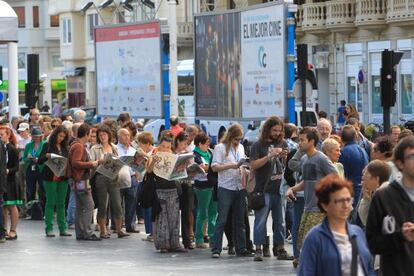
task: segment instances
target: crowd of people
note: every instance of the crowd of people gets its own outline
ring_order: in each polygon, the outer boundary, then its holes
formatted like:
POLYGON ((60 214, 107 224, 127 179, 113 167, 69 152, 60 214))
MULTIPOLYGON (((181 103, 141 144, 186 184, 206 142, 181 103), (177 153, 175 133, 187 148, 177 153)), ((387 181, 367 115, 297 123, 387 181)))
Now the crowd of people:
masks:
POLYGON ((221 258, 223 251, 223 233, 227 239, 227 254, 260 261, 273 255, 279 260, 291 260, 299 275, 375 275, 375 270, 387 275, 409 275, 414 269, 414 163, 414 136, 412 132, 393 125, 390 136, 383 135, 371 141, 364 137, 363 126, 345 103, 342 108, 346 116, 341 119, 341 128, 334 134, 331 121, 320 117, 316 127, 305 127, 301 129, 275 116, 267 118, 262 127, 257 141, 247 149, 241 144, 244 135, 242 126, 235 124, 230 126, 214 147, 210 138, 198 125, 181 126, 175 116, 170 119, 172 128, 161 133, 155 144, 151 133, 139 130, 127 113, 120 114, 117 120, 106 119, 100 124, 92 126, 84 122, 86 112, 79 110, 72 116, 55 117, 41 116, 39 110, 31 109, 28 123, 19 117, 3 120, 0 127, 0 242, 17 239, 19 217, 30 219, 44 219, 45 236, 55 238, 54 219, 56 214, 59 237, 70 237, 74 228, 77 240, 97 241, 111 238, 111 230, 121 239, 138 232, 137 223, 145 224, 146 241, 154 242, 155 249, 162 253, 210 249, 213 258, 221 258), (188 174, 187 178, 170 180, 157 175, 154 168, 161 153, 182 154, 193 153, 193 158, 186 162, 184 168, 195 162, 205 173, 188 174), (128 167, 114 180, 99 172, 96 168, 105 163, 107 153, 117 157, 134 156, 137 152, 145 153, 145 173, 140 173, 128 167), (56 155, 62 156, 68 159, 64 175, 56 175, 45 163, 56 155), (268 235, 267 227, 270 211, 272 218, 272 236, 268 235), (293 256, 288 253, 286 243, 291 240, 293 256), (128 183, 126 187, 120 184, 126 173, 128 183), (249 217, 254 212, 254 223, 250 226, 249 217))

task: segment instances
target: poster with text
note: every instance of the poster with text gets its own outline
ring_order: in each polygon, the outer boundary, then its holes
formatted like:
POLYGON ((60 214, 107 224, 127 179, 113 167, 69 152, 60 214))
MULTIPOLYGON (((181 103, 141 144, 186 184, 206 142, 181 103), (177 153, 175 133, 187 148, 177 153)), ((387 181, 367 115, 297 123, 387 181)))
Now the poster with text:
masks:
POLYGON ((158 118, 162 117, 162 88, 161 69, 160 26, 159 22, 152 22, 148 23, 105 27, 95 29, 95 45, 97 97, 97 112, 99 116, 117 116, 123 112, 128 112, 134 117, 151 117, 158 118))
POLYGON ((203 15, 195 17, 195 56, 196 90, 196 117, 223 118, 241 118, 241 97, 240 68, 240 12, 215 15, 203 15))
POLYGON ((276 5, 272 6, 245 11, 241 13, 241 51, 242 109, 243 118, 265 118, 272 115, 281 116, 285 116, 285 85, 286 73, 285 75, 286 58, 285 41, 286 37, 285 32, 284 5, 276 5))

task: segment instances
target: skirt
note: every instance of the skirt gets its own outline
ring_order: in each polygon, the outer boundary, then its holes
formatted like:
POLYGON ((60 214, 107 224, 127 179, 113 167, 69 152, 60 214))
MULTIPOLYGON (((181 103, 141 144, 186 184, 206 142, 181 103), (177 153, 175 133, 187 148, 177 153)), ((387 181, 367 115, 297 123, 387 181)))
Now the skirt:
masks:
POLYGON ((301 218, 298 235, 298 248, 301 248, 303 244, 304 239, 306 238, 306 234, 315 226, 321 223, 325 217, 325 213, 319 212, 314 212, 304 211, 301 218))
POLYGON ((8 177, 6 187, 6 191, 4 194, 4 206, 21 205, 23 204, 23 199, 22 194, 21 187, 19 184, 19 182, 14 179, 13 180, 8 177))

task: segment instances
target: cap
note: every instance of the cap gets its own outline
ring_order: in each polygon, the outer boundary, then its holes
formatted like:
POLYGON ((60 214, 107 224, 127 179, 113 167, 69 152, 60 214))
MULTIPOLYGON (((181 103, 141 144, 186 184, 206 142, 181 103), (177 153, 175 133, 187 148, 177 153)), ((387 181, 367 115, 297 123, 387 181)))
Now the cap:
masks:
POLYGON ((18 127, 17 131, 22 131, 29 130, 29 128, 30 128, 28 123, 20 123, 19 128, 18 127))
POLYGON ((33 127, 31 131, 31 136, 41 136, 43 135, 42 130, 38 127, 33 127))

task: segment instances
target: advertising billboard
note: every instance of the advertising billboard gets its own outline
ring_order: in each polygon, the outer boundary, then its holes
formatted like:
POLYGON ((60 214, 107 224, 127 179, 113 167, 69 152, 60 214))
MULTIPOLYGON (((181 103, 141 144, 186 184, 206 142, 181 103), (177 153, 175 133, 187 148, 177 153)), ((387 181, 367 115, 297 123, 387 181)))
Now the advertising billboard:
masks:
POLYGON ((160 30, 160 26, 159 22, 151 22, 149 23, 104 27, 95 29, 95 44, 97 99, 97 112, 99 116, 117 116, 122 112, 128 112, 134 117, 151 118, 153 117, 158 118, 162 117, 162 95, 160 30))
POLYGON ((196 81, 196 115, 200 117, 231 118, 236 118, 241 117, 241 102, 240 63, 240 13, 230 13, 226 14, 199 16, 195 18, 195 59, 196 81))
POLYGON ((241 11, 235 11, 218 14, 203 14, 195 17, 195 69, 196 91, 196 116, 200 118, 237 119, 254 119, 265 118, 272 115, 285 117, 286 73, 286 24, 285 4, 268 4, 241 11))
POLYGON ((286 55, 284 29, 285 31, 284 8, 283 4, 268 7, 246 11, 241 13, 241 27, 242 31, 241 35, 242 75, 242 112, 243 118, 260 118, 274 115, 283 117, 285 114, 284 104, 285 92, 285 83, 286 77, 285 73, 286 55))

